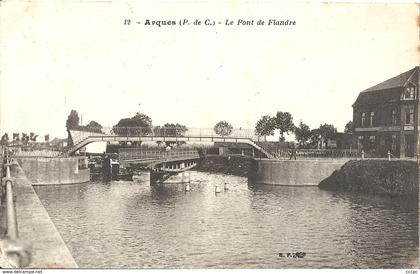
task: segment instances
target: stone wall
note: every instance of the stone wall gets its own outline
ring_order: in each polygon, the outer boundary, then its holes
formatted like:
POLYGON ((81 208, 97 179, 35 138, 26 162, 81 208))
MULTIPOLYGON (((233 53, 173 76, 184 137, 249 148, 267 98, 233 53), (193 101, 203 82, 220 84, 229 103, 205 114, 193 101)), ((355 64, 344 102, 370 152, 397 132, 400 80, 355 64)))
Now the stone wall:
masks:
POLYGON ((333 172, 341 167, 349 159, 310 159, 288 160, 257 159, 258 166, 256 171, 255 180, 256 183, 278 185, 301 186, 316 186, 324 179, 330 176, 333 172))
POLYGON ((198 165, 195 169, 199 171, 206 172, 222 173, 223 174, 239 176, 248 177, 252 177, 256 168, 256 163, 254 159, 249 157, 243 156, 225 156, 211 155, 207 155, 200 161, 198 165))
POLYGON ((81 161, 86 162, 79 157, 59 158, 28 157, 22 157, 16 159, 33 185, 67 184, 81 183, 90 181, 90 171, 86 165, 80 163, 81 161), (79 166, 84 168, 79 168, 79 166))
POLYGON ((77 264, 68 249, 61 236, 56 228, 34 190, 30 182, 21 168, 18 164, 14 163, 11 168, 11 176, 17 179, 13 185, 13 193, 16 198, 15 204, 19 236, 20 240, 30 246, 31 259, 29 268, 77 268, 77 264))

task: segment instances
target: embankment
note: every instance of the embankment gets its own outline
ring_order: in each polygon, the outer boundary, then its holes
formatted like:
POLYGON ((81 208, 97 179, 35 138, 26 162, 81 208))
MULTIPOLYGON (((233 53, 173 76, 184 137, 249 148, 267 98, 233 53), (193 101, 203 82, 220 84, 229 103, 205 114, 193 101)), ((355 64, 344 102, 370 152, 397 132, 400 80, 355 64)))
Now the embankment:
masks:
POLYGON ((28 268, 76 268, 77 265, 67 247, 34 190, 30 182, 21 167, 15 162, 11 167, 11 175, 16 178, 13 189, 13 193, 16 198, 15 202, 19 236, 23 242, 28 243, 31 247, 31 262, 28 268))
POLYGON ((20 157, 16 158, 19 164, 32 184, 33 185, 70 184, 87 182, 90 181, 90 171, 87 167, 87 161, 82 157, 70 157, 66 158, 62 157, 20 157))
POLYGON ((230 175, 246 177, 254 176, 257 166, 256 162, 253 158, 241 156, 228 156, 210 155, 206 155, 199 163, 195 170, 200 171, 207 172, 220 173, 230 175))
POLYGON ((257 162, 258 163, 255 177, 254 179, 256 183, 275 185, 292 186, 317 186, 322 180, 326 178, 348 161, 348 159, 341 158, 335 159, 309 159, 288 160, 274 159, 258 159, 257 162))
POLYGON ((419 190, 418 165, 415 161, 399 160, 395 161, 379 160, 353 160, 348 162, 326 179, 320 182, 319 188, 324 189, 338 191, 354 192, 376 194, 386 194, 395 196, 412 195, 417 196, 419 190))
POLYGON ((223 173, 223 174, 240 176, 249 178, 253 182, 263 184, 295 186, 317 186, 319 182, 331 175, 336 170, 340 168, 349 159, 304 159, 296 160, 262 159, 254 159, 250 157, 238 156, 230 156, 208 155, 201 160, 196 170, 206 172, 223 173))

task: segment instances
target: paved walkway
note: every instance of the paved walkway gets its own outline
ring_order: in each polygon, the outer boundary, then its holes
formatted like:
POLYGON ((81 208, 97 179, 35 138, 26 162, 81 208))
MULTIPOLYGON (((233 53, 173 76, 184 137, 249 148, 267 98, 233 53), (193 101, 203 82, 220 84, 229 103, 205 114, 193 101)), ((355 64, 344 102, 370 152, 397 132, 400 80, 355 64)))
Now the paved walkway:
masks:
POLYGON ((78 267, 67 247, 38 197, 31 184, 26 177, 19 165, 15 163, 11 169, 11 175, 17 179, 13 189, 16 197, 16 208, 19 236, 20 239, 32 245, 31 251, 32 259, 29 268, 76 268, 78 267))

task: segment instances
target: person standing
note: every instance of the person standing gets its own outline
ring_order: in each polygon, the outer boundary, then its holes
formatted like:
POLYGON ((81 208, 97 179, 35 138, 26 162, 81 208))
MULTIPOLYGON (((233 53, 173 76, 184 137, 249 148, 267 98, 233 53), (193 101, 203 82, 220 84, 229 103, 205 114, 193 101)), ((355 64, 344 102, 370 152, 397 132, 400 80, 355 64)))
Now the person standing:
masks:
POLYGON ((291 149, 290 153, 290 157, 289 160, 292 160, 293 157, 295 161, 296 159, 296 150, 294 146, 292 146, 291 149))

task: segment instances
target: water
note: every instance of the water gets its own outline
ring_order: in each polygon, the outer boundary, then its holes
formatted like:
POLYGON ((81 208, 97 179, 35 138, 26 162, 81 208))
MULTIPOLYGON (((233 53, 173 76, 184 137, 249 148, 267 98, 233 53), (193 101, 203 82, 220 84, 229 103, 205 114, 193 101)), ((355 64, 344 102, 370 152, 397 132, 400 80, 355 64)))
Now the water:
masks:
POLYGON ((248 184, 246 178, 205 173, 191 172, 191 192, 185 192, 183 185, 150 186, 146 183, 118 181, 119 182, 36 187, 36 191, 79 266, 84 267, 169 268, 391 268, 406 268, 418 265, 418 211, 416 202, 379 197, 333 193, 313 187, 295 187, 269 186, 248 184), (285 255, 289 252, 306 252, 305 258, 278 257, 280 252, 285 255), (221 185, 222 193, 214 194, 215 184, 221 185), (229 182, 229 191, 223 191, 223 182, 229 182))

